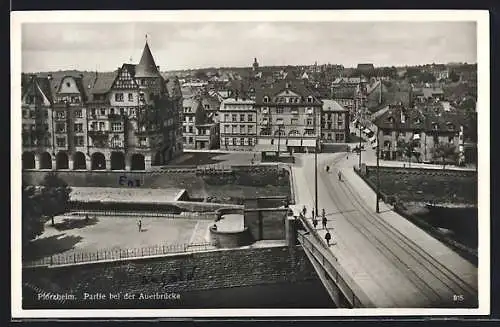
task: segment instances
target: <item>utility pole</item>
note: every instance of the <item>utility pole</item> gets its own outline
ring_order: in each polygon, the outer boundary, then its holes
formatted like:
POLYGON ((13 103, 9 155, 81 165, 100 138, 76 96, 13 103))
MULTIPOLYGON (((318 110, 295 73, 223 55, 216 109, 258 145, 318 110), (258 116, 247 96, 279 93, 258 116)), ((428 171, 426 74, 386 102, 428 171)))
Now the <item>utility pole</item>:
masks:
POLYGON ((318 154, 318 143, 319 139, 320 138, 316 137, 315 152, 315 212, 316 218, 318 215, 318 172, 317 170, 318 168, 317 158, 318 154))
POLYGON ((361 161, 362 163, 361 154, 362 140, 361 123, 361 116, 359 110, 358 113, 358 119, 359 137, 359 167, 357 168, 361 169, 361 161))
POLYGON ((278 159, 279 161, 280 153, 280 146, 281 130, 281 126, 282 128, 281 124, 278 124, 278 154, 277 152, 278 159))
POLYGON ((377 153, 376 153, 377 173, 377 180, 376 199, 376 213, 379 213, 379 202, 380 186, 380 182, 379 167, 380 169, 379 163, 379 159, 380 155, 379 150, 380 146, 379 145, 379 132, 377 129, 377 145, 376 149, 377 153))

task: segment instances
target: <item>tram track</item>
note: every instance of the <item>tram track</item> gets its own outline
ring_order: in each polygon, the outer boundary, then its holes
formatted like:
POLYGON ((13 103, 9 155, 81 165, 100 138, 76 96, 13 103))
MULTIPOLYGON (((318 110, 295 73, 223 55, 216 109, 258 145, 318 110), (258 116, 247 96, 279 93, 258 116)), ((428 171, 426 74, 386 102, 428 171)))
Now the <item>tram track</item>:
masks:
MULTIPOLYGON (((367 209, 365 204, 357 193, 348 182, 345 181, 341 183, 340 188, 344 188, 353 197, 348 197, 356 202, 370 221, 371 225, 375 227, 384 235, 393 241, 417 263, 424 268, 420 271, 425 273, 425 270, 449 290, 449 294, 445 295, 440 292, 435 291, 441 299, 447 301, 442 297, 448 296, 448 299, 453 299, 453 296, 462 296, 468 299, 464 304, 477 304, 477 291, 475 290, 450 269, 442 264, 433 256, 412 240, 407 237, 394 227, 376 214, 367 209)), ((433 288, 427 280, 416 272, 416 267, 408 263, 404 263, 405 266, 412 270, 415 275, 426 284, 433 288)))
MULTIPOLYGON (((430 254, 383 219, 366 208, 366 204, 348 182, 331 183, 331 177, 320 179, 329 185, 323 185, 338 210, 347 221, 373 243, 378 250, 403 273, 408 276, 417 289, 429 300, 432 307, 460 307, 477 305, 477 291, 465 282, 451 270, 440 263, 430 254), (463 296, 464 302, 453 302, 454 296, 463 296), (360 213, 348 212, 351 208, 345 205, 349 204, 354 208, 358 209, 360 213)), ((344 158, 341 157, 329 163, 335 165, 344 158)))

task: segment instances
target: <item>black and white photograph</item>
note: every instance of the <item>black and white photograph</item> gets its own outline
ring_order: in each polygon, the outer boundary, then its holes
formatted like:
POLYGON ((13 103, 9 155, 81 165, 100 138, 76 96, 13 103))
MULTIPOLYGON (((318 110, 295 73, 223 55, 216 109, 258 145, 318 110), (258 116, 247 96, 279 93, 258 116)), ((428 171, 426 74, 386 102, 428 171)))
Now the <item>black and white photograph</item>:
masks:
POLYGON ((234 316, 467 315, 489 314, 490 263, 489 118, 489 20, 488 11, 399 11, 302 11, 12 12, 12 21, 12 147, 11 229, 12 241, 12 316, 23 318, 60 317, 226 317, 234 316))

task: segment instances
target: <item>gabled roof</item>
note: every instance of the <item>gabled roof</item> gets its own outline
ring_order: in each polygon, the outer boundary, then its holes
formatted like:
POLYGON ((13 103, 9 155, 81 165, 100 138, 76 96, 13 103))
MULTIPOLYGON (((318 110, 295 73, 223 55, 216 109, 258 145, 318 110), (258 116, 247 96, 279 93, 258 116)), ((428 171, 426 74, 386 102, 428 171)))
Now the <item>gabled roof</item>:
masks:
POLYGON ((435 111, 431 109, 417 110, 419 109, 407 109, 402 106, 389 106, 389 109, 374 119, 373 123, 381 129, 398 130, 420 130, 427 131, 450 132, 458 132, 461 125, 467 125, 467 118, 465 114, 454 112, 449 112, 435 111), (405 119, 403 123, 401 120, 403 111, 405 119), (390 118, 392 118, 392 122, 391 124, 390 118))
POLYGON ((97 75, 94 79, 93 87, 91 88, 90 92, 93 94, 103 94, 109 92, 114 82, 118 75, 118 72, 111 73, 113 74, 108 73, 102 74, 104 73, 97 73, 97 75))
POLYGON ((53 94, 51 88, 50 80, 48 78, 34 75, 26 75, 25 78, 25 82, 22 86, 22 94, 23 98, 26 94, 35 95, 40 95, 44 96, 48 99, 50 103, 53 103, 53 94), (44 94, 40 94, 41 91, 44 94))
POLYGON ((153 57, 147 41, 146 41, 141 58, 139 64, 135 68, 135 77, 139 78, 146 77, 146 78, 151 77, 161 77, 153 57))
POLYGON ((323 101, 322 99, 323 105, 323 111, 330 111, 343 112, 347 112, 348 110, 340 105, 337 101, 328 99, 324 99, 323 101))
POLYGON ((263 103, 264 96, 267 96, 271 98, 284 91, 287 89, 287 83, 289 90, 300 95, 304 99, 310 96, 314 97, 313 98, 313 105, 322 105, 322 101, 317 98, 312 90, 308 87, 304 85, 302 81, 298 80, 293 81, 284 79, 270 87, 258 88, 257 87, 256 92, 255 103, 263 103))
POLYGON ((333 98, 336 99, 354 99, 354 98, 356 94, 356 87, 354 86, 343 86, 339 87, 333 88, 333 98))

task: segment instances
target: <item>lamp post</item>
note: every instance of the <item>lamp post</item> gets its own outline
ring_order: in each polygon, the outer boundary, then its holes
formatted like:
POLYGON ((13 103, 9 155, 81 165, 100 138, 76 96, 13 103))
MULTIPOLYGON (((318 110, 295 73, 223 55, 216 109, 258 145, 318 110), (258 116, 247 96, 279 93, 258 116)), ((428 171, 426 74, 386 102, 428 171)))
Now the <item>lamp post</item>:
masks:
POLYGON ((377 129, 377 141, 376 154, 377 174, 377 180, 376 199, 376 213, 379 213, 379 199, 380 187, 379 164, 379 159, 380 155, 379 150, 379 132, 377 129))
POLYGON ((318 215, 318 172, 317 170, 318 168, 317 158, 318 154, 318 143, 319 139, 320 138, 316 137, 315 150, 315 212, 316 218, 318 215))

